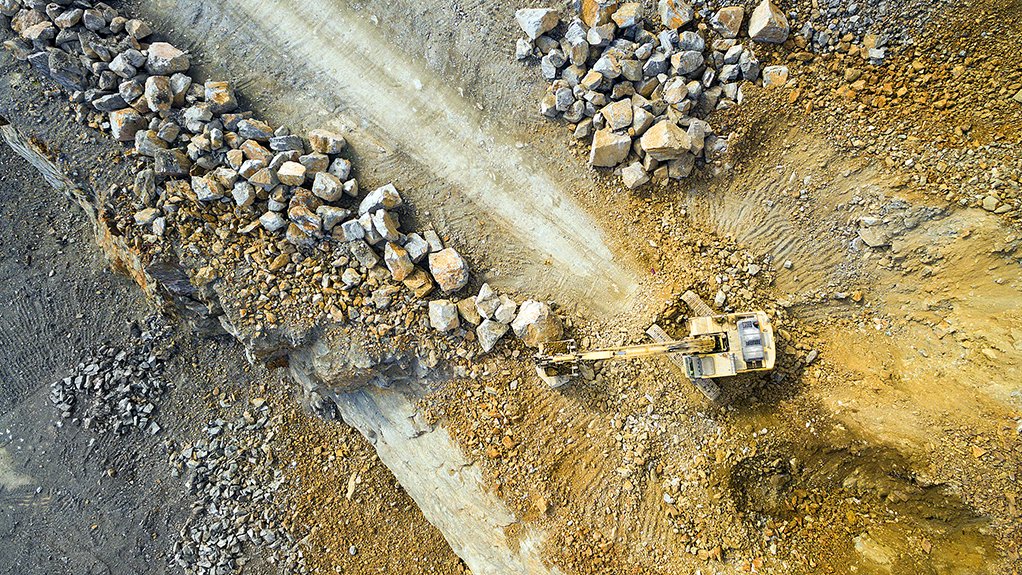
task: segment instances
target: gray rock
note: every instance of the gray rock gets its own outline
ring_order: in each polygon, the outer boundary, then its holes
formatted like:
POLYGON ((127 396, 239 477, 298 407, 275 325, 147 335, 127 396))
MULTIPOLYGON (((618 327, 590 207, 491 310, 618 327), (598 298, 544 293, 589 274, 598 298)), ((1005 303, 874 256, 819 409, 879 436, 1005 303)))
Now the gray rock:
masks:
POLYGON ((186 72, 190 66, 190 60, 186 54, 169 43, 161 42, 155 42, 149 46, 146 64, 146 68, 149 73, 155 75, 169 75, 178 72, 186 72))
MULTIPOLYGON (((357 220, 352 219, 342 223, 339 229, 340 231, 340 239, 347 241, 362 240, 365 236, 365 230, 357 220)), ((338 237, 338 230, 334 229, 334 236, 338 237)))
POLYGON ((401 281, 410 275, 415 268, 405 249, 392 241, 388 241, 384 250, 384 261, 394 280, 401 281))
POLYGON ((220 199, 224 196, 224 192, 221 186, 215 179, 210 176, 198 177, 193 176, 191 180, 192 189, 199 201, 216 201, 220 199))
MULTIPOLYGON (((311 148, 317 152, 327 154, 339 154, 345 149, 347 144, 343 135, 330 131, 322 129, 317 129, 309 132, 308 136, 311 148)), ((341 178, 342 180, 347 178, 341 178)))
POLYGON ((278 212, 269 211, 260 216, 259 221, 263 228, 272 233, 276 232, 285 228, 288 224, 287 220, 278 212))
POLYGON ((457 251, 452 248, 447 248, 430 254, 428 258, 430 271, 440 288, 446 293, 452 293, 467 285, 469 278, 469 270, 467 264, 457 251))
POLYGON ((649 176, 643 168, 642 164, 637 161, 622 169, 621 174, 624 185, 629 189, 633 190, 638 188, 649 182, 649 176))
POLYGON ((543 343, 558 341, 563 337, 563 325, 560 319, 552 311, 547 304, 532 300, 526 300, 521 306, 517 316, 511 324, 512 329, 517 337, 530 347, 537 348, 543 343))
POLYGON ((316 214, 322 219, 322 227, 325 232, 330 232, 339 223, 347 218, 351 216, 351 211, 347 209, 328 205, 322 205, 316 208, 316 214))
POLYGON ((510 326, 488 319, 484 319, 476 329, 476 335, 483 352, 490 352, 508 330, 510 326))
POLYGON ((421 236, 417 233, 410 233, 406 238, 404 246, 409 255, 409 256, 414 263, 418 263, 420 261, 429 253, 430 249, 428 242, 421 236))
POLYGON ((389 210, 393 210, 399 207, 403 204, 402 198, 392 183, 389 183, 369 193, 360 204, 358 212, 361 215, 381 209, 389 210))
POLYGON ((235 183, 232 192, 232 196, 237 206, 243 208, 247 208, 253 205, 256 199, 256 195, 254 187, 246 181, 240 181, 235 183))
POLYGON ((352 255, 364 268, 372 268, 379 263, 379 258, 370 246, 363 241, 359 240, 348 242, 348 248, 352 255))
POLYGON ((535 40, 545 33, 556 27, 559 22, 560 17, 558 11, 550 8, 527 8, 517 10, 515 14, 515 18, 517 22, 522 29, 531 40, 535 40))
POLYGON ((449 300, 442 299, 440 300, 434 300, 429 302, 429 318, 431 327, 441 332, 448 332, 460 326, 458 307, 449 300))
POLYGON ((343 190, 341 181, 335 176, 326 172, 320 172, 315 175, 312 191, 317 197, 329 202, 335 202, 341 198, 343 190))
POLYGON ((92 101, 92 105, 96 110, 104 112, 109 112, 127 107, 127 104, 119 94, 111 94, 102 96, 92 101))
POLYGON ((664 27, 670 29, 678 29, 683 27, 693 20, 695 14, 692 5, 682 0, 659 0, 658 5, 658 12, 664 27))
POLYGON ((399 224, 396 216, 384 209, 380 209, 372 214, 372 223, 373 227, 380 236, 390 242, 395 242, 399 240, 401 236, 399 229, 399 224))
POLYGON ((789 34, 789 25, 783 12, 769 0, 764 0, 754 9, 750 17, 748 31, 751 39, 758 42, 778 44, 784 43, 787 39, 789 34))
POLYGON ((273 131, 270 126, 260 121, 252 119, 244 119, 239 122, 238 127, 238 133, 242 138, 253 139, 259 141, 268 141, 273 135, 273 131))

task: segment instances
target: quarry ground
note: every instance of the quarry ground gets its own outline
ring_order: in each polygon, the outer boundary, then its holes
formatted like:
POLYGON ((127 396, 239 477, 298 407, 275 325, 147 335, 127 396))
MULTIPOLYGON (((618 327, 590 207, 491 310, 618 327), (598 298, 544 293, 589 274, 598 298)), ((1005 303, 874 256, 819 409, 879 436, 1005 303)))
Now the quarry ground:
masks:
MULTIPOLYGON (((960 93, 959 107, 874 118, 872 108, 834 95, 843 69, 812 62, 792 71, 807 82, 796 91, 749 92, 745 103, 721 120, 739 134, 726 170, 667 188, 626 194, 615 177, 593 173, 565 128, 541 120, 534 108, 542 89, 536 70, 513 63, 514 3, 230 2, 128 2, 123 6, 189 47, 210 77, 230 77, 265 117, 300 127, 334 123, 348 129, 368 187, 392 179, 407 191, 418 215, 459 239, 483 277, 495 285, 557 299, 584 345, 642 342, 644 328, 655 320, 671 325, 685 288, 711 299, 728 271, 757 261, 766 271, 738 274, 727 305, 769 310, 779 331, 781 359, 777 374, 728 382, 723 405, 712 406, 662 360, 598 366, 566 392, 543 388, 527 359, 482 361, 488 377, 453 381, 419 403, 484 470, 487 483, 522 521, 507 528, 512 539, 526 524, 547 533, 543 556, 566 573, 772 572, 777 573, 1016 573, 1022 559, 1020 492, 1022 413, 1022 272, 1017 221, 931 191, 936 164, 921 170, 903 161, 929 147, 1018 154, 1020 105, 990 110, 983 99, 960 93), (891 244, 877 249, 857 241, 862 218, 876 218, 891 244), (970 139, 952 132, 965 123, 980 125, 970 139), (267 25, 273 14, 286 14, 286 26, 267 25)), ((56 428, 45 392, 96 342, 124 340, 127 321, 152 313, 129 281, 106 271, 83 217, 4 147, 1 163, 0 289, 11 304, 0 315, 0 447, 1 553, 23 572, 130 573, 162 562, 191 504, 178 478, 170 477, 161 446, 165 437, 189 437, 233 405, 220 397, 268 395, 282 415, 281 448, 295 457, 287 498, 297 530, 308 536, 307 558, 319 571, 457 573, 465 568, 356 431, 306 415, 281 373, 248 366, 239 345, 177 333, 180 350, 169 370, 175 385, 162 407, 163 436, 94 437, 75 427, 56 428), (338 497, 354 475, 361 478, 355 499, 338 497)), ((40 133, 80 140, 79 156, 101 153, 59 110, 13 74, 29 73, 5 56, 4 109, 40 107, 40 133)), ((998 43, 1020 38, 1017 1, 966 12, 966 20, 999 19, 998 43)), ((980 167, 962 164, 963 178, 1012 159, 1008 154, 980 167)), ((1018 83, 1018 70, 996 61, 991 69, 1018 83)), ((990 59, 1003 44, 977 41, 977 50, 990 59)), ((942 83, 928 88, 935 96, 955 88, 942 83)), ((273 572, 258 559, 245 570, 273 572)))

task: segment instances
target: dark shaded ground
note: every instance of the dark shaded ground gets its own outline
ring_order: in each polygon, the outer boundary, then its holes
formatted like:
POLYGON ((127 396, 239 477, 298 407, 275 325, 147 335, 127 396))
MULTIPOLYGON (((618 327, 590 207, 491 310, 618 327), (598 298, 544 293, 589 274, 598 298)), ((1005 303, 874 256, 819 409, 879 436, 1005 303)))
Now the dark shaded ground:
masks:
POLYGON ((5 146, 0 147, 0 279, 0 311, 0 558, 0 572, 14 574, 53 573, 95 574, 175 572, 166 564, 166 554, 191 506, 180 479, 170 476, 161 444, 168 437, 194 436, 210 415, 199 391, 220 384, 221 389, 248 387, 253 377, 236 345, 205 340, 186 341, 187 336, 176 335, 181 350, 170 362, 165 376, 175 386, 162 400, 157 419, 165 430, 154 437, 140 435, 95 435, 70 423, 58 428, 47 396, 51 382, 67 374, 87 349, 107 341, 115 345, 129 341, 129 324, 152 313, 140 290, 128 280, 107 270, 80 209, 52 190, 32 168, 5 146))

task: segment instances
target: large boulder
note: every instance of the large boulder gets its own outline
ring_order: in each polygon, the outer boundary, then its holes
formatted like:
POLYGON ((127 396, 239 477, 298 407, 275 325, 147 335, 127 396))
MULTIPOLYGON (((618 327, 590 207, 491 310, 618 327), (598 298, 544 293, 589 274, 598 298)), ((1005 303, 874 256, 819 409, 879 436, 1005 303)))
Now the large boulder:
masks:
POLYGON ((563 336, 563 326, 559 317, 555 315, 547 304, 532 300, 526 300, 520 307, 517 316, 511 324, 514 334, 527 345, 536 348, 542 343, 560 340, 563 336))
POLYGON ((468 283, 469 273, 467 264, 457 251, 452 248, 446 248, 437 252, 430 254, 428 259, 430 271, 440 288, 446 293, 456 292, 468 283))
POLYGON ((780 44, 787 40, 789 33, 789 24, 783 12, 769 0, 763 0, 754 10, 749 21, 749 35, 751 39, 758 42, 780 44))
POLYGON ((598 167, 612 167, 618 165, 626 159, 631 148, 632 141, 629 136, 615 133, 609 129, 604 129, 596 132, 593 137, 590 158, 590 165, 598 167))
POLYGON ((640 141, 641 149, 657 161, 667 161, 677 159, 689 152, 691 144, 688 134, 674 123, 668 120, 663 120, 646 131, 640 141))
POLYGON ((559 14, 557 10, 549 8, 527 8, 523 9, 519 9, 515 14, 516 21, 530 39, 535 40, 540 36, 556 27, 559 21, 559 14))

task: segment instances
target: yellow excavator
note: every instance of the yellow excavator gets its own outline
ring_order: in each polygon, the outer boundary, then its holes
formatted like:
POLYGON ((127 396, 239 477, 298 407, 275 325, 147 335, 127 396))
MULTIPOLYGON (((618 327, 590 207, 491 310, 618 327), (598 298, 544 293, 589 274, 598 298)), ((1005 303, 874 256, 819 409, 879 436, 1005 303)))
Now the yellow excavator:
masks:
POLYGON ((672 340, 659 325, 654 324, 646 331, 653 343, 580 351, 575 340, 566 340, 542 344, 536 358, 538 376, 553 388, 564 386, 579 375, 579 364, 583 361, 617 360, 666 355, 693 383, 710 400, 717 400, 721 390, 713 380, 749 372, 766 371, 773 369, 776 357, 773 330, 768 315, 762 311, 721 314, 716 313, 695 292, 687 291, 681 298, 692 310, 693 316, 689 318, 689 337, 677 340, 672 340))

